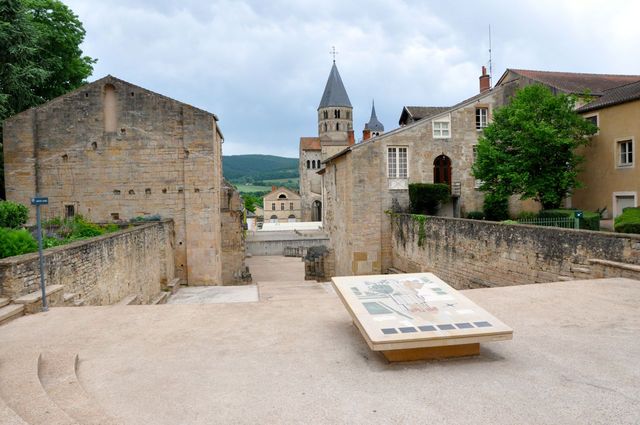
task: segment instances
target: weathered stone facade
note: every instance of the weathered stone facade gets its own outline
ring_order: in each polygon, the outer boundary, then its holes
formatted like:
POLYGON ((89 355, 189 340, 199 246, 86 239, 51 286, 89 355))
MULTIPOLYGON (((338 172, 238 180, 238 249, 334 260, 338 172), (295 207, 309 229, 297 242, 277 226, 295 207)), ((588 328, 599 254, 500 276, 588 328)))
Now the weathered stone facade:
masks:
POLYGON ((512 225, 482 221, 429 216, 422 220, 406 214, 394 214, 386 216, 393 228, 392 237, 393 267, 403 272, 433 272, 448 283, 458 289, 501 286, 609 277, 623 277, 640 280, 640 235, 628 235, 538 226, 512 225))
MULTIPOLYGON (((47 286, 64 285, 64 293, 73 293, 85 305, 107 305, 115 303, 130 295, 137 295, 141 303, 148 303, 160 293, 162 287, 172 280, 175 274, 174 261, 174 227, 171 219, 142 225, 82 241, 44 250, 46 279, 47 286)), ((0 260, 0 295, 14 299, 38 291, 40 283, 39 260, 38 252, 7 258, 0 260)))
MULTIPOLYGON (((325 194, 325 228, 330 234, 332 246, 336 256, 336 271, 338 275, 376 274, 385 272, 391 265, 391 228, 384 216, 385 211, 403 211, 409 208, 408 183, 435 182, 434 161, 443 154, 451 160, 450 178, 455 196, 452 202, 443 206, 439 214, 451 216, 482 209, 483 194, 478 191, 476 182, 471 172, 474 159, 474 148, 482 131, 476 128, 476 108, 486 108, 490 117, 494 109, 505 104, 518 86, 513 82, 474 97, 447 111, 399 128, 364 142, 349 147, 325 162, 324 186, 325 194), (389 148, 407 148, 407 178, 390 177, 388 157, 389 148), (434 137, 433 121, 449 123, 450 133, 448 137, 434 137)), ((532 208, 531 203, 512 202, 511 211, 515 214, 523 208, 532 208)))
POLYGON ((284 187, 274 188, 270 193, 264 196, 263 200, 264 222, 294 222, 301 221, 301 198, 299 194, 284 187))
POLYGON ((222 283, 221 269, 220 190, 222 176, 221 159, 222 136, 215 115, 115 78, 108 76, 38 107, 23 112, 7 120, 4 127, 5 176, 8 199, 28 205, 29 199, 37 193, 49 197, 49 205, 43 208, 47 217, 81 214, 94 222, 125 221, 137 216, 158 214, 163 218, 172 218, 175 224, 175 254, 176 274, 191 285, 222 283))
POLYGON ((221 194, 221 208, 222 258, 222 281, 224 285, 228 285, 247 284, 251 282, 251 275, 249 270, 245 263, 246 252, 245 233, 244 225, 245 219, 245 212, 244 203, 238 191, 229 183, 224 179, 221 194))

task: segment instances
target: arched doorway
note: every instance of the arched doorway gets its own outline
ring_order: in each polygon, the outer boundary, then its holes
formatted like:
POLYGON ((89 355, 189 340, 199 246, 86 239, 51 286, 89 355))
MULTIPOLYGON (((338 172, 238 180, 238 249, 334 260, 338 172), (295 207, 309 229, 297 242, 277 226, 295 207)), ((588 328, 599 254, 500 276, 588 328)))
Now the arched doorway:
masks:
POLYGON ((297 222, 296 216, 292 214, 288 216, 288 222, 297 222))
POLYGON ((322 221, 322 206, 320 201, 319 200, 315 200, 312 205, 312 221, 322 221))
POLYGON ((451 161, 449 157, 445 155, 439 155, 434 161, 434 183, 439 183, 446 184, 451 186, 451 161))
POLYGON ((277 215, 272 215, 270 218, 270 222, 272 223, 276 223, 278 222, 278 218, 277 215))

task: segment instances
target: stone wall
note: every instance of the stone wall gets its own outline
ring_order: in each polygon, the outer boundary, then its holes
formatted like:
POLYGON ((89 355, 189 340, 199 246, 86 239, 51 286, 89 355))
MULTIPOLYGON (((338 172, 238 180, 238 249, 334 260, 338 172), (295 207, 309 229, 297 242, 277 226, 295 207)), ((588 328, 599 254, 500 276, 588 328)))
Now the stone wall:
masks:
POLYGON ((246 251, 244 223, 244 203, 238 191, 228 182, 224 181, 221 193, 221 221, 222 243, 222 281, 224 285, 233 285, 251 283, 251 275, 245 263, 246 251))
POLYGON ((221 156, 222 136, 218 128, 215 115, 115 78, 108 76, 37 107, 25 111, 6 120, 3 131, 7 199, 29 205, 29 199, 36 193, 49 198, 49 205, 42 209, 45 217, 64 217, 71 210, 93 222, 125 222, 133 217, 158 214, 163 218, 174 219, 176 236, 175 259, 177 276, 190 284, 221 284, 220 190, 222 177, 221 156))
POLYGON ((252 255, 259 256, 273 256, 284 255, 286 247, 299 248, 307 248, 315 246, 329 246, 329 240, 327 236, 319 232, 315 234, 303 234, 293 231, 280 231, 274 232, 260 231, 247 237, 247 252, 252 255))
MULTIPOLYGON (((76 298, 84 302, 84 305, 107 305, 115 303, 130 295, 138 295, 140 302, 147 303, 161 291, 161 286, 174 278, 175 273, 174 260, 174 226, 171 220, 146 224, 97 237, 45 250, 45 280, 47 286, 64 285, 64 292, 77 294, 76 298)), ((14 299, 39 290, 40 278, 38 253, 32 253, 0 260, 0 295, 14 299)))
POLYGON ((516 285, 578 279, 610 277, 623 277, 640 279, 640 235, 627 235, 537 226, 509 225, 493 222, 439 217, 426 217, 425 221, 406 214, 392 214, 387 219, 392 223, 393 267, 403 272, 432 272, 457 289, 516 285))

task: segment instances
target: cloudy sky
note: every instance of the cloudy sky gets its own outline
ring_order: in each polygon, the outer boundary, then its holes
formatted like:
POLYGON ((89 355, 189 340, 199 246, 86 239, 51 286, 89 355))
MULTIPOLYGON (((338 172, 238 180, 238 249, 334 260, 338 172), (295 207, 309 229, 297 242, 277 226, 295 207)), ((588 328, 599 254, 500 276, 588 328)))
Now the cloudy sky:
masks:
POLYGON ((317 136, 316 110, 331 66, 330 48, 336 45, 338 67, 354 108, 354 126, 357 138, 369 117, 371 100, 375 98, 377 112, 387 131, 396 127, 403 105, 448 106, 477 93, 481 66, 488 63, 488 29, 491 24, 494 82, 507 67, 530 69, 604 73, 640 74, 640 2, 574 0, 496 1, 328 0, 316 1, 250 0, 227 1, 209 0, 62 0, 79 15, 87 32, 83 52, 99 60, 91 80, 110 74, 217 114, 225 137, 224 155, 259 153, 297 157, 299 136, 317 136))

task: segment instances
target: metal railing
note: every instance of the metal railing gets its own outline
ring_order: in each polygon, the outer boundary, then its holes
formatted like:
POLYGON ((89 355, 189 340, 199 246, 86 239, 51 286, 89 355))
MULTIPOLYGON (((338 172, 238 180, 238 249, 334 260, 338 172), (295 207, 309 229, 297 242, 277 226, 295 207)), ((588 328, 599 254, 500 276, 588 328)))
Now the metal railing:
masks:
POLYGON ((578 218, 568 217, 562 218, 542 218, 522 219, 516 220, 520 224, 535 225, 542 226, 559 227, 563 228, 578 229, 580 228, 580 221, 578 218))

